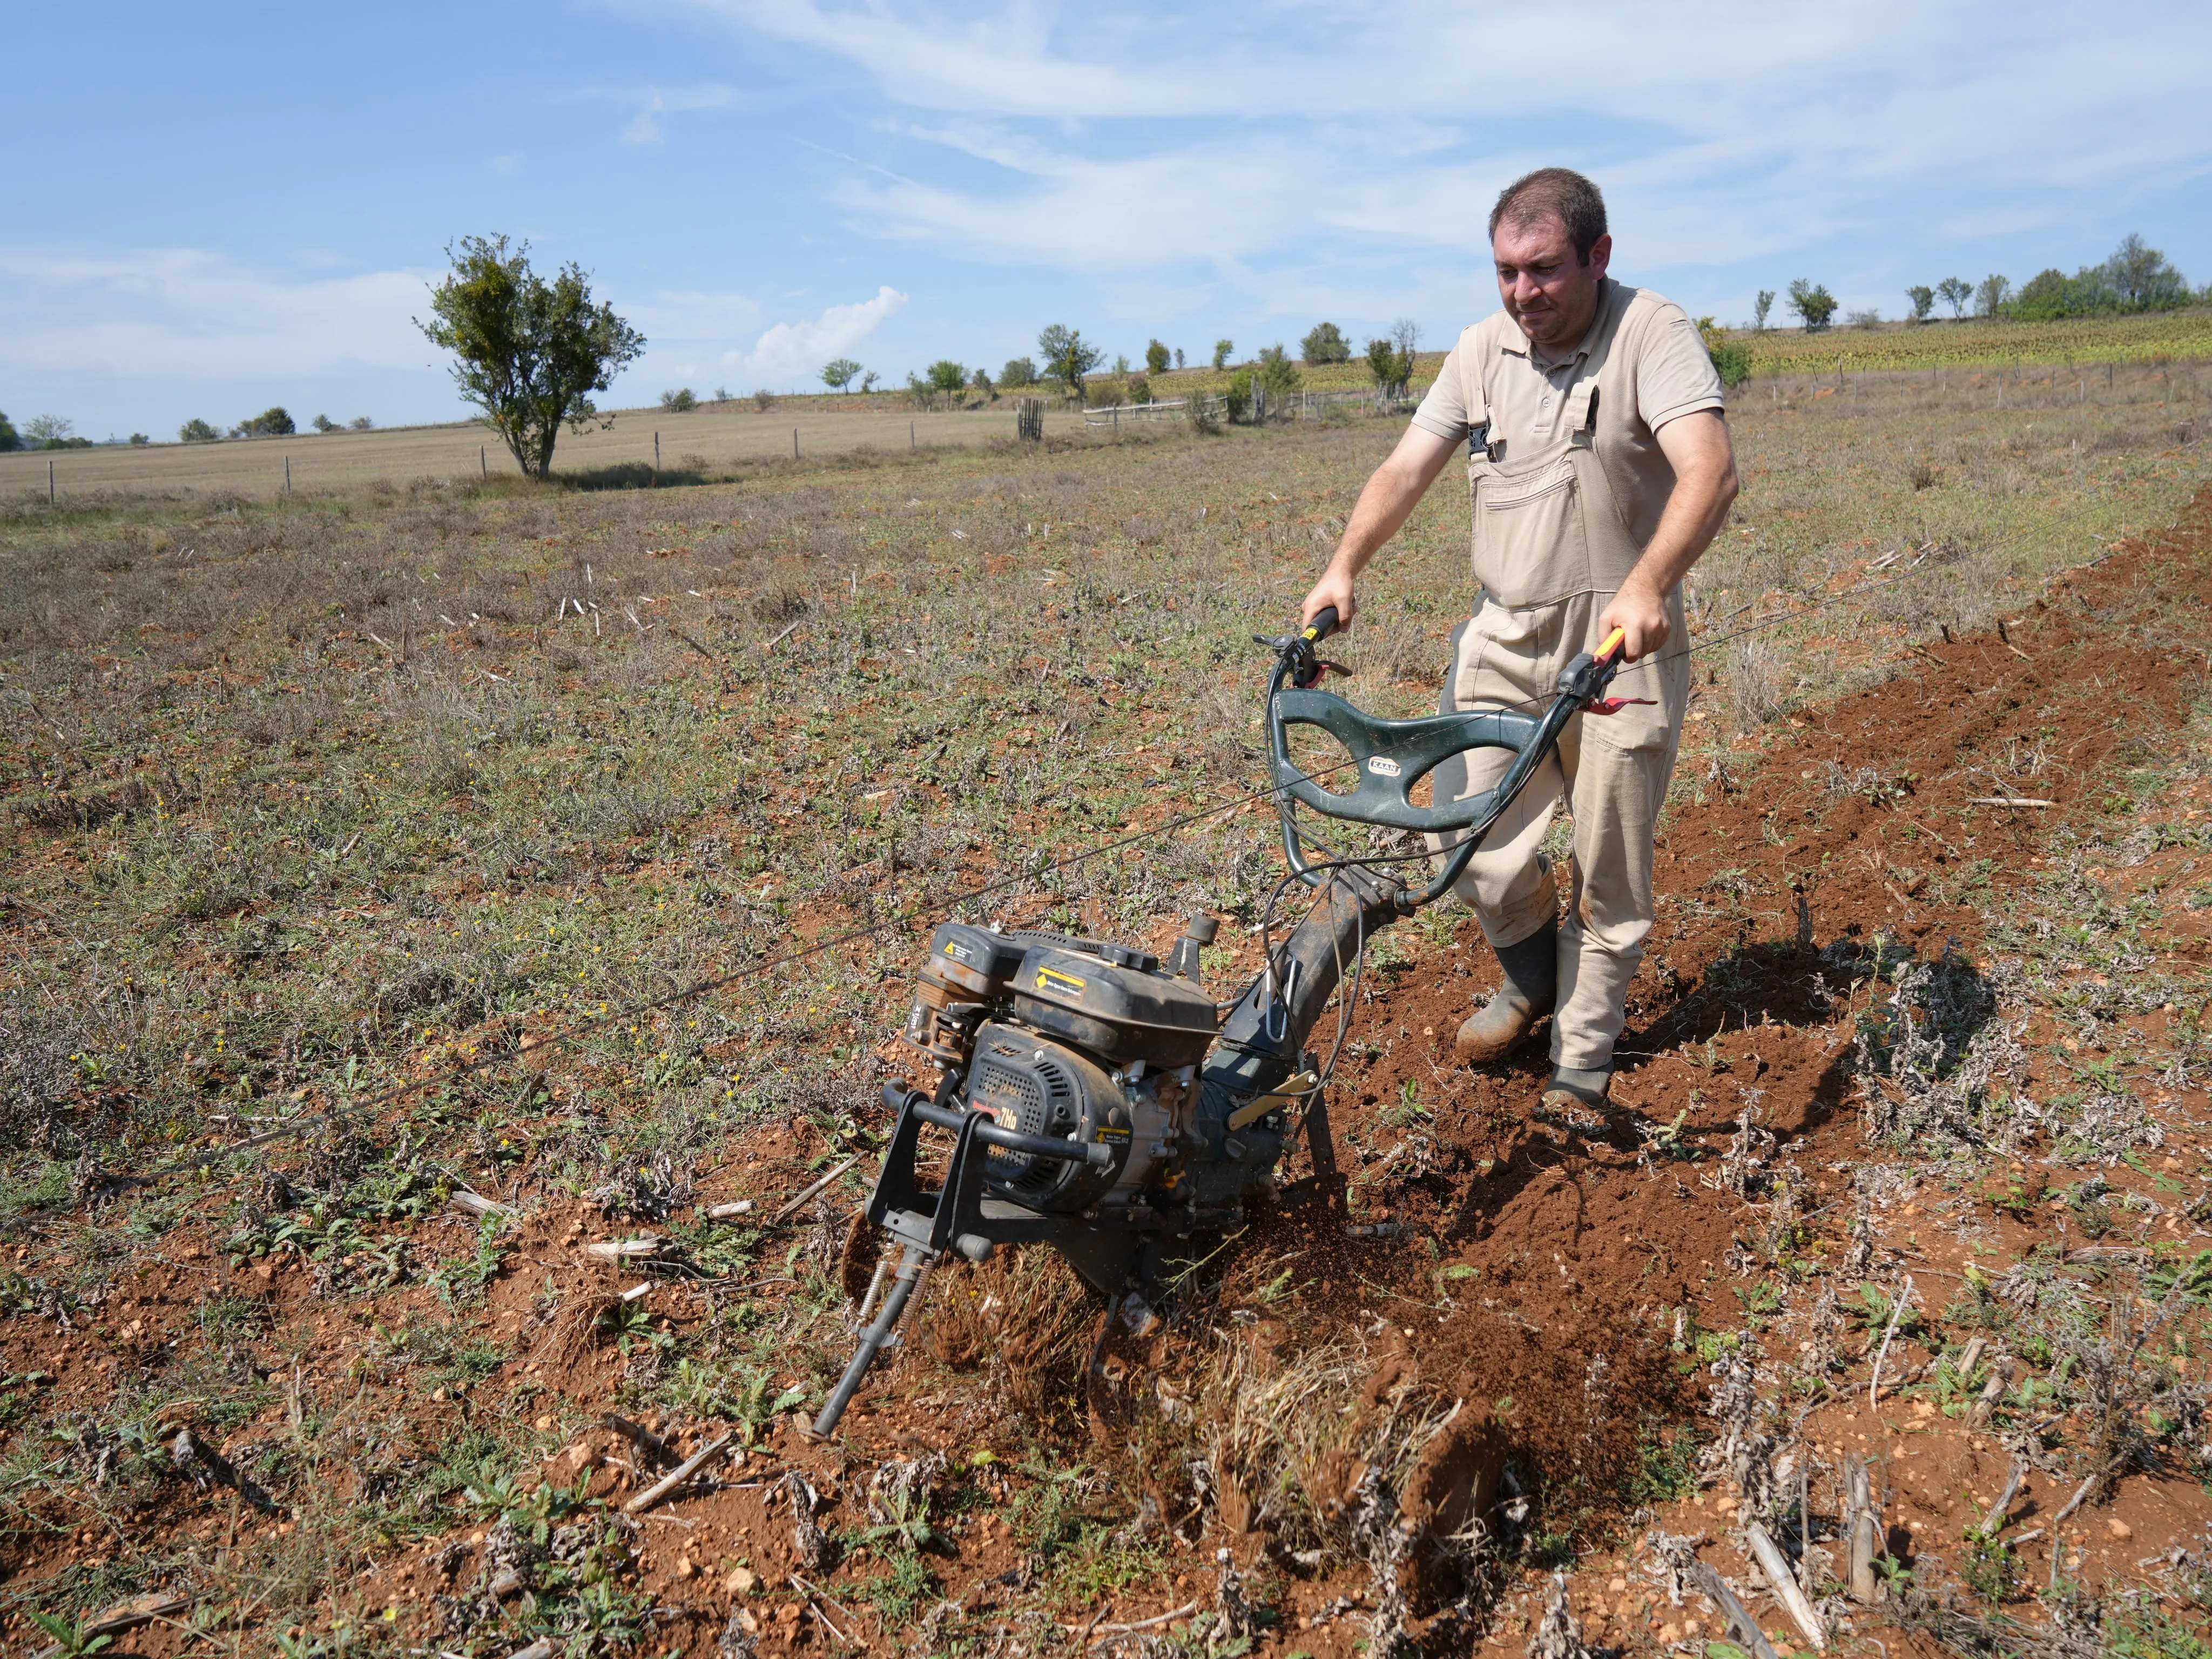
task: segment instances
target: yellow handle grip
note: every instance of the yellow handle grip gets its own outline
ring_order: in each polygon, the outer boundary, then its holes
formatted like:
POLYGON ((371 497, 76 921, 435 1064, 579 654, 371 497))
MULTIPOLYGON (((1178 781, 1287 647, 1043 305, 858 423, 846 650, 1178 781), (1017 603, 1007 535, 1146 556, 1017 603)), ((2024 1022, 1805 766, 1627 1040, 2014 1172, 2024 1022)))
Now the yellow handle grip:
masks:
POLYGON ((1617 626, 1607 637, 1596 654, 1601 659, 1615 655, 1620 652, 1625 645, 1625 629, 1617 626))

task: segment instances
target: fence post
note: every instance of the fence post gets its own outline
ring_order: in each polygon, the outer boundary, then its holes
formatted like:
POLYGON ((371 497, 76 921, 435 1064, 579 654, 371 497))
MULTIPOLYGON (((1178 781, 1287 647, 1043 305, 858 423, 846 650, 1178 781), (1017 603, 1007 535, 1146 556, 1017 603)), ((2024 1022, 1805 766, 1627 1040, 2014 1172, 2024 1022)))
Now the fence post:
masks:
POLYGON ((794 426, 793 436, 793 458, 796 462, 799 458, 799 437, 798 426, 794 426))
POLYGON ((656 473, 660 470, 661 455, 660 435, 656 429, 653 435, 653 468, 656 473))
POLYGON ((488 459, 486 446, 480 443, 480 475, 488 480, 488 459))
POLYGON ((285 453, 283 458, 284 483, 283 487, 285 495, 291 493, 292 486, 289 453, 285 453))
POLYGON ((910 451, 919 448, 915 434, 915 422, 910 419, 909 427, 910 451))
POLYGON ((50 508, 56 504, 55 465, 51 457, 47 464, 49 488, 49 501, 50 508))

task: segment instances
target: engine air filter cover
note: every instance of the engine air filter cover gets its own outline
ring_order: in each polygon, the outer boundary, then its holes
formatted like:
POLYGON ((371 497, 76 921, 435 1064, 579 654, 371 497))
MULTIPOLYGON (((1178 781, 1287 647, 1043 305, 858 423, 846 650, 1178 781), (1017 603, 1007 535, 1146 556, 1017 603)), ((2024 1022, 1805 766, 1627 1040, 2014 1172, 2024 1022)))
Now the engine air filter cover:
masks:
POLYGON ((1158 973, 1155 958, 1115 948, 1118 962, 1103 956, 1042 945, 1029 950, 1014 979, 1013 1012, 1024 1024, 1059 1036, 1119 1065, 1140 1060, 1156 1069, 1170 1069, 1200 1062, 1217 1034, 1216 1009, 1211 998, 1188 982, 1158 973))
POLYGON ((992 1002, 1003 999, 1029 945, 988 927, 950 921, 939 927, 932 936, 927 960, 922 975, 955 989, 955 1000, 992 1002))

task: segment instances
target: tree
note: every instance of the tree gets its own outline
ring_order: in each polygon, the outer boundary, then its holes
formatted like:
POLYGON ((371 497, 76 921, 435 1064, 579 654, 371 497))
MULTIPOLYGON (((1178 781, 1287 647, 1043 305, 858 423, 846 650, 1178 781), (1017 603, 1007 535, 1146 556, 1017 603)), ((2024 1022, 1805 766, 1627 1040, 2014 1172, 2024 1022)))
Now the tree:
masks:
POLYGON ((1345 362, 1351 359, 1351 347, 1336 325, 1324 320, 1318 325, 1302 339, 1302 359, 1308 366, 1316 366, 1345 362))
POLYGON ((2123 307, 2145 309, 2186 305, 2191 297, 2187 283, 2181 273, 2169 264, 2161 252, 2148 246, 2139 234, 2130 233, 2103 266, 2105 277, 2123 307))
POLYGON ((73 432, 73 422, 67 417, 42 414, 26 422, 23 434, 30 441, 28 447, 34 449, 63 447, 73 432))
POLYGON ((1257 385, 1272 396, 1287 396, 1297 391, 1303 383, 1298 369, 1291 361, 1285 347, 1279 343, 1263 349, 1260 355, 1257 379, 1257 385))
POLYGON ((978 392, 988 399, 996 401, 1000 394, 987 370, 980 366, 975 369, 969 383, 969 389, 978 392))
POLYGON ((1254 376, 1250 369, 1241 369, 1232 375, 1222 393, 1227 415, 1232 423, 1244 422, 1250 410, 1252 403, 1254 376))
POLYGON ((149 447, 152 441, 149 435, 143 433, 135 432, 130 434, 128 443, 132 447, 149 447))
POLYGON ((1175 366, 1177 370, 1182 369, 1185 365, 1185 360, 1183 349, 1178 347, 1174 353, 1175 366))
POLYGON ((1992 274, 1984 279, 1975 291, 1975 303, 1978 314, 1992 319, 1999 315, 2010 296, 2011 286, 2008 279, 2001 275, 1992 274))
POLYGON ((1914 285, 1905 289, 1911 306, 1909 321, 1916 324, 1923 323, 1929 318, 1936 299, 1936 292, 1931 287, 1925 285, 1914 285))
POLYGON ((1808 279, 1798 278, 1790 283, 1787 302, 1792 312, 1799 317, 1807 332, 1820 331, 1826 329, 1838 307, 1838 302, 1823 285, 1813 283, 1808 279))
POLYGON ((16 429, 3 412, 0 412, 0 452, 13 452, 22 448, 22 441, 16 429))
POLYGON ((218 429, 203 419, 195 417, 184 423, 179 430, 179 441, 188 443, 216 441, 222 435, 218 429))
POLYGON ((1753 328, 1757 332, 1767 331, 1768 320, 1776 295, 1773 290, 1759 290, 1757 295, 1754 306, 1753 328))
POLYGON ((823 383, 833 390, 842 392, 847 392, 862 372, 862 365, 856 361, 845 357, 838 357, 825 364, 820 371, 820 377, 823 383))
POLYGON ((1413 355, 1408 350, 1401 349, 1395 340, 1377 337, 1367 343, 1365 356, 1369 368, 1379 389, 1387 398, 1404 397, 1413 366, 1413 355))
POLYGON ((927 372, 927 383, 933 392, 957 396, 967 384, 967 371, 962 363, 947 359, 933 362, 927 372))
POLYGON ((1950 308, 1954 319, 1963 319, 1966 304, 1974 294, 1972 286, 1960 277, 1951 276, 1944 279, 1936 286, 1937 294, 1950 308))
POLYGON ((998 383, 1004 390, 1018 390, 1036 385, 1038 377, 1036 366, 1030 358, 1024 356, 1008 360, 1002 369, 998 383))
POLYGON ((1217 340, 1212 355, 1212 367, 1218 371, 1224 368, 1235 347, 1232 340, 1224 338, 1217 340))
POLYGON ((1085 377, 1097 367, 1103 354, 1084 341, 1079 332, 1055 323, 1042 331, 1037 341, 1046 374, 1060 381, 1069 395, 1079 402, 1083 398, 1085 377))
POLYGON ((1171 361, 1170 349, 1155 337, 1148 344, 1146 353, 1146 362, 1148 373, 1153 375, 1163 374, 1169 371, 1171 361))
POLYGON ((672 413, 690 412, 696 407, 698 400, 691 388, 684 387, 672 391, 665 391, 660 394, 659 404, 664 410, 672 413))
POLYGON ((1697 328, 1726 390, 1732 391, 1747 380, 1752 372, 1751 352, 1708 315, 1697 319, 1697 328))
POLYGON ((454 377, 464 399, 481 408, 526 476, 547 477, 561 425, 579 433, 599 414, 589 394, 608 389, 617 374, 643 353, 646 338, 604 302, 593 303, 585 273, 571 262, 549 283, 530 270, 526 241, 512 250, 504 237, 465 237, 447 250, 453 271, 431 292, 432 321, 416 323, 434 344, 455 353, 454 377))
POLYGON ((338 422, 332 421, 326 414, 319 413, 313 419, 311 424, 317 432, 325 434, 340 429, 338 422))
POLYGON ((232 428, 231 435, 235 438, 246 438, 292 434, 297 430, 295 423, 283 406, 273 406, 261 413, 241 421, 232 428))
POLYGON ((374 422, 372 417, 363 415, 353 418, 348 424, 350 430, 358 431, 366 431, 373 429, 374 422))

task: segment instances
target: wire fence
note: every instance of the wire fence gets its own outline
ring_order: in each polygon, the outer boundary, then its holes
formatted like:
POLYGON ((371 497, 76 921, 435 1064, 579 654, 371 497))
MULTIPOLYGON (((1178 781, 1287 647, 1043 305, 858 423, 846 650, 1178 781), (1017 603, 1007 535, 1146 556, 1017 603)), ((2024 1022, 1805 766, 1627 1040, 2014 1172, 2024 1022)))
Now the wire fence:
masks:
MULTIPOLYGON (((1419 400, 1380 387, 1323 392, 1269 392, 1255 386, 1240 418, 1254 422, 1291 421, 1350 412, 1383 416, 1409 411, 1419 400)), ((1231 399, 1218 394, 1085 409, 1084 417, 1086 427, 1118 428, 1121 422, 1193 418, 1231 419, 1231 399)))

